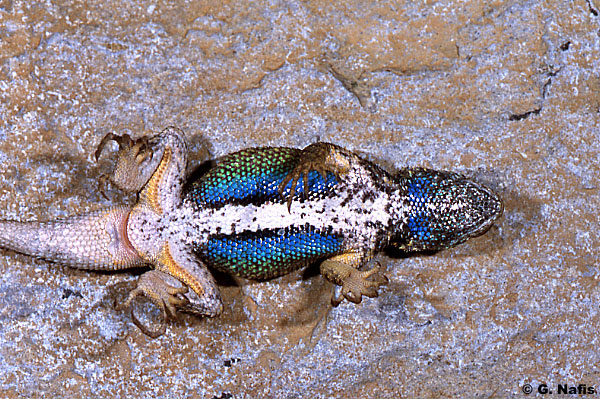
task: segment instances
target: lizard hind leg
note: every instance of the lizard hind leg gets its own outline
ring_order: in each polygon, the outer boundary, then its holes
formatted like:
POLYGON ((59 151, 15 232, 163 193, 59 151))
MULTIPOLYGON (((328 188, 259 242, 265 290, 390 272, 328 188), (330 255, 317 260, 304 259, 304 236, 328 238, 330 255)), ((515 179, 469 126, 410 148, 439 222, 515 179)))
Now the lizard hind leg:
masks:
POLYGON ((166 322, 170 319, 177 319, 177 312, 181 311, 205 317, 216 317, 223 311, 223 305, 219 290, 212 276, 204 264, 192 253, 188 251, 181 243, 165 243, 156 259, 152 262, 155 268, 141 276, 135 289, 131 291, 128 297, 117 309, 130 308, 135 298, 141 295, 149 299, 162 312, 162 325, 157 329, 151 329, 139 321, 132 310, 131 317, 135 325, 139 327, 142 332, 153 338, 160 336, 166 331, 166 322))
POLYGON ((169 127, 154 137, 144 137, 134 140, 128 135, 118 136, 112 133, 106 135, 101 141, 95 153, 97 159, 108 142, 115 141, 119 144, 116 164, 111 180, 116 186, 125 191, 132 192, 139 192, 139 201, 148 205, 159 214, 174 209, 179 203, 181 199, 181 191, 186 174, 187 162, 187 145, 184 134, 180 129, 169 127))
POLYGON ((127 298, 123 303, 116 306, 117 310, 129 308, 133 323, 145 334, 152 338, 156 338, 165 333, 167 320, 177 318, 177 307, 182 307, 186 305, 188 301, 184 295, 188 291, 188 287, 179 283, 173 278, 170 275, 157 270, 152 270, 143 274, 138 281, 136 288, 130 292, 127 298), (150 328, 145 325, 135 316, 132 305, 133 301, 140 295, 149 299, 153 304, 157 306, 162 313, 162 322, 159 328, 155 329, 150 328))
MULTIPOLYGON (((94 154, 97 162, 105 146, 111 141, 115 141, 119 146, 119 150, 117 156, 117 162, 112 176, 108 177, 108 179, 120 189, 127 192, 138 192, 145 184, 149 179, 156 168, 160 160, 153 157, 153 152, 150 147, 148 137, 144 136, 134 141, 130 136, 126 134, 119 136, 113 133, 109 133, 103 137, 94 154)), ((107 181, 107 175, 101 176, 101 183, 103 184, 107 181)))
POLYGON ((142 275, 138 281, 136 288, 130 292, 125 302, 116 306, 116 310, 121 310, 126 308, 130 309, 131 318, 135 325, 145 334, 153 338, 160 336, 166 331, 166 321, 172 318, 176 318, 176 306, 180 306, 186 304, 186 299, 182 295, 188 291, 187 286, 181 286, 177 287, 169 283, 170 276, 162 272, 156 270, 152 270, 142 275), (161 325, 158 329, 152 329, 141 323, 134 313, 131 305, 135 298, 141 295, 145 296, 161 310, 163 318, 161 325))
POLYGON ((361 271, 356 268, 360 263, 360 255, 352 253, 335 256, 322 262, 320 266, 320 273, 328 280, 336 285, 336 291, 331 301, 333 306, 337 306, 342 302, 344 298, 354 303, 361 303, 363 295, 372 298, 378 296, 378 288, 388 283, 387 277, 380 273, 380 266, 365 271, 361 271))

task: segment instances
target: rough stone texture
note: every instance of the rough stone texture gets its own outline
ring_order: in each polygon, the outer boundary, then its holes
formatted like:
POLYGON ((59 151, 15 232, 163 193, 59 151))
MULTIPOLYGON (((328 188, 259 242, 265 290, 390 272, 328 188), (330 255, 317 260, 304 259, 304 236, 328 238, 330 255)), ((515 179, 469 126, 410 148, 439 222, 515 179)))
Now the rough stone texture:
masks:
POLYGON ((149 339, 131 324, 127 314, 115 311, 112 305, 132 288, 139 272, 110 274, 77 271, 6 252, 0 254, 0 397, 290 398, 521 397, 523 384, 548 384, 556 394, 558 384, 600 386, 599 237, 600 3, 596 0, 550 1, 284 1, 258 2, 220 1, 143 3, 138 1, 38 2, 1 0, 0 13, 0 217, 26 220, 55 218, 129 200, 112 189, 105 200, 97 189, 99 176, 111 170, 109 156, 94 164, 91 153, 107 131, 142 135, 176 124, 191 138, 194 163, 248 146, 269 145, 304 146, 320 138, 358 151, 389 168, 418 165, 463 172, 498 189, 505 201, 506 214, 489 233, 462 246, 428 256, 378 257, 391 281, 378 298, 331 309, 328 304, 331 287, 318 276, 300 273, 261 283, 220 279, 225 299, 224 315, 211 321, 185 316, 158 339, 149 339))

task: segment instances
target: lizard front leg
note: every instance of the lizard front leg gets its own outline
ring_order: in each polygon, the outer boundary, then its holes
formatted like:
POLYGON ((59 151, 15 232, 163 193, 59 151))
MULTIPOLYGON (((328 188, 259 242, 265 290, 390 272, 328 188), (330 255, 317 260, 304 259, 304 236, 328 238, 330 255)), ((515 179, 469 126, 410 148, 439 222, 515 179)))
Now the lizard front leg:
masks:
POLYGON ((351 164, 350 159, 355 156, 342 148, 333 144, 323 142, 319 142, 310 145, 299 152, 295 166, 282 181, 279 186, 279 193, 283 196, 286 188, 291 180, 291 187, 287 199, 288 211, 291 211, 291 204, 296 191, 296 187, 299 181, 303 179, 304 185, 304 195, 307 196, 309 191, 309 172, 314 171, 319 173, 325 182, 327 181, 327 174, 332 173, 338 179, 350 170, 351 164))
POLYGON ((387 277, 379 274, 380 268, 376 267, 363 272, 357 269, 364 261, 364 256, 357 252, 348 252, 323 261, 320 266, 320 272, 325 278, 336 285, 336 290, 332 300, 332 306, 338 306, 345 298, 354 303, 360 303, 363 295, 370 297, 378 297, 378 289, 381 285, 385 285, 388 281, 387 277), (369 279, 372 275, 374 279, 369 279))

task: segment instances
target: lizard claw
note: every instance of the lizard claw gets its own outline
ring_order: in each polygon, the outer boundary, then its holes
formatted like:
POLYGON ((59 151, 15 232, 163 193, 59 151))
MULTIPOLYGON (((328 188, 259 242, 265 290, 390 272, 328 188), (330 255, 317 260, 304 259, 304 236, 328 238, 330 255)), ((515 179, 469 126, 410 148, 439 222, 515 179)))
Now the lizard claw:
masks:
POLYGON ((384 275, 379 273, 381 269, 379 266, 373 268, 365 271, 361 271, 350 265, 339 260, 328 259, 322 263, 320 269, 323 276, 338 286, 332 300, 332 305, 336 306, 340 304, 344 298, 354 303, 361 303, 363 295, 369 297, 377 297, 379 287, 388 283, 388 278, 384 275))
POLYGON ((135 141, 127 134, 120 136, 113 133, 108 133, 101 140, 94 154, 96 162, 97 161, 108 142, 115 141, 119 146, 119 151, 128 152, 132 152, 131 156, 139 163, 143 162, 148 156, 150 151, 149 146, 149 141, 147 136, 143 136, 136 140, 135 141))
POLYGON ((188 292, 188 286, 176 287, 169 284, 163 277, 163 273, 159 271, 153 270, 142 275, 136 288, 130 292, 127 299, 116 307, 119 310, 129 307, 132 320, 135 325, 145 334, 153 338, 160 336, 166 331, 166 321, 170 319, 177 319, 177 308, 184 308, 188 303, 188 299, 183 295, 188 292), (141 295, 146 297, 162 311, 162 320, 161 327, 155 330, 144 325, 135 315, 131 306, 134 299, 141 295))
POLYGON ((113 176, 109 180, 122 190, 130 192, 136 192, 140 190, 147 181, 150 176, 144 170, 144 163, 151 159, 153 152, 148 137, 144 136, 134 141, 130 136, 126 134, 119 136, 113 133, 107 133, 100 142, 94 154, 96 161, 98 160, 103 150, 109 141, 115 141, 119 146, 116 165, 113 176))
POLYGON ((119 147, 122 148, 122 144, 121 143, 128 139, 131 141, 130 137, 128 135, 120 136, 117 135, 113 133, 107 133, 102 139, 98 145, 94 154, 94 155, 96 162, 97 162, 104 148, 106 147, 107 143, 113 140, 119 143, 119 147))
POLYGON ((327 179, 327 172, 333 172, 337 179, 338 175, 334 169, 328 169, 324 168, 320 165, 316 165, 312 163, 298 165, 292 172, 290 172, 280 184, 278 188, 281 195, 285 198, 283 192, 288 183, 291 181, 291 185, 290 192, 287 198, 288 213, 291 209, 291 204, 296 191, 296 187, 299 181, 303 179, 303 187, 304 189, 303 194, 305 198, 308 196, 309 188, 309 173, 314 170, 319 173, 325 182, 327 179))
POLYGON ((335 295, 332 298, 332 305, 337 306, 342 302, 344 298, 354 303, 361 303, 363 295, 371 298, 378 297, 378 288, 383 285, 387 284, 389 281, 385 275, 379 274, 380 270, 380 266, 378 266, 366 271, 352 270, 348 276, 343 279, 341 287, 341 295, 335 295), (374 279, 369 280, 370 276, 375 276, 374 279))
POLYGON ((331 173, 338 179, 347 169, 347 165, 339 162, 339 159, 334 156, 335 150, 331 144, 320 142, 312 145, 302 150, 301 158, 291 172, 289 172, 279 185, 278 190, 281 196, 285 199, 284 191, 287 185, 291 182, 290 191, 287 200, 288 212, 291 212, 291 204, 295 194, 297 185, 300 180, 303 180, 303 194, 305 198, 308 197, 309 189, 309 173, 312 171, 317 171, 326 183, 328 174, 331 173))
POLYGON ((105 192, 107 187, 110 180, 109 176, 106 174, 102 174, 98 179, 98 190, 104 199, 109 200, 109 199, 105 192))

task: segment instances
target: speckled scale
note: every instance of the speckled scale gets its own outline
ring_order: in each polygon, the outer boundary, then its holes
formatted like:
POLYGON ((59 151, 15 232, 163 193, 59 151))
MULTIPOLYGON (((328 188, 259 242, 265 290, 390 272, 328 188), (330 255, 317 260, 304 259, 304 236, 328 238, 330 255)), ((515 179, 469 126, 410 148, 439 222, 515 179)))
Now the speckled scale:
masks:
POLYGON ((502 205, 494 193, 482 186, 458 174, 418 168, 402 170, 398 175, 398 182, 403 189, 403 199, 407 209, 408 223, 406 231, 400 232, 401 248, 408 250, 436 250, 450 247, 463 242, 471 236, 471 232, 478 229, 488 221, 493 221, 502 210, 502 205))

